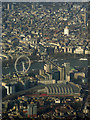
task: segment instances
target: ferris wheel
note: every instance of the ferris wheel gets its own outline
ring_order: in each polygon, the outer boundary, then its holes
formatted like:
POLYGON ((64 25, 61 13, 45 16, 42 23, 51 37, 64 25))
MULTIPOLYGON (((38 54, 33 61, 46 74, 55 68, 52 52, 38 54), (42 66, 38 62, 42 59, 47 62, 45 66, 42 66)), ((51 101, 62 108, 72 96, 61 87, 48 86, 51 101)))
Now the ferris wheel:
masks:
POLYGON ((27 73, 30 68, 31 64, 31 62, 29 58, 30 57, 24 56, 26 55, 22 55, 16 59, 15 64, 15 69, 18 74, 23 74, 27 73))

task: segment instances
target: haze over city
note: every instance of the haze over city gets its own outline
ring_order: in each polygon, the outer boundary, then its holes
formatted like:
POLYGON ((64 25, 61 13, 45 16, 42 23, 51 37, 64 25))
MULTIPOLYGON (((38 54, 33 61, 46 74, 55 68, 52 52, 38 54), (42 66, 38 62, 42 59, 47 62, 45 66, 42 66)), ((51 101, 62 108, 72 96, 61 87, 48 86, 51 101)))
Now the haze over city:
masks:
POLYGON ((88 90, 89 87, 88 82, 88 70, 90 66, 88 64, 88 60, 90 52, 89 47, 90 43, 89 42, 89 37, 88 32, 89 26, 88 22, 89 10, 88 5, 90 4, 86 2, 25 2, 2 2, 2 40, 0 44, 2 50, 2 54, 0 54, 0 61, 2 61, 2 120, 9 119, 37 119, 41 120, 48 119, 52 120, 57 119, 65 120, 69 119, 73 120, 82 119, 90 119, 89 109, 90 111, 90 105, 89 101, 90 98, 88 90))

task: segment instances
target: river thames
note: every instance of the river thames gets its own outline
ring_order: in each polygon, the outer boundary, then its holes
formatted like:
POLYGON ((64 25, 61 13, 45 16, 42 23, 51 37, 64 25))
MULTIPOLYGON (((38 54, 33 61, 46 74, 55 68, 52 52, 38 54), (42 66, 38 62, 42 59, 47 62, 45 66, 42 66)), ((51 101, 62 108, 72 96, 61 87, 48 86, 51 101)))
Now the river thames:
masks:
MULTIPOLYGON (((88 68, 88 60, 80 60, 80 58, 72 58, 64 59, 62 58, 59 58, 51 60, 58 65, 61 66, 63 63, 68 62, 70 63, 71 68, 74 68, 75 67, 80 69, 85 68, 86 71, 88 68)), ((5 75, 11 73, 9 74, 13 74, 13 72, 16 72, 14 67, 15 63, 13 61, 10 65, 10 61, 9 60, 9 65, 8 66, 4 66, 4 63, 2 66, 2 74, 5 75)), ((32 62, 30 67, 29 72, 33 70, 36 70, 43 69, 44 65, 49 62, 42 62, 34 61, 36 62, 32 62)))

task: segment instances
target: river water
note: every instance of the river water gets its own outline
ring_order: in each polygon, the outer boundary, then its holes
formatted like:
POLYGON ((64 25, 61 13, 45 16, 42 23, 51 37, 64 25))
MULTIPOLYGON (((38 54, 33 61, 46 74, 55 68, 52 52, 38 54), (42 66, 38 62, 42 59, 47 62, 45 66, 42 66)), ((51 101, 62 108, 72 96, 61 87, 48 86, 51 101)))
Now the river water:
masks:
MULTIPOLYGON (((87 69, 88 67, 88 60, 84 60, 82 61, 77 58, 69 58, 71 59, 67 58, 69 59, 58 59, 55 61, 54 62, 59 65, 61 65, 66 62, 70 62, 70 66, 73 67, 78 66, 79 68, 83 68, 83 67, 87 69)), ((45 62, 33 62, 30 67, 29 72, 32 70, 36 70, 43 69, 43 68, 45 64, 45 62)), ((3 67, 3 64, 2 67, 2 74, 5 75, 9 73, 13 74, 11 73, 16 72, 14 67, 14 63, 12 64, 7 67, 3 67)), ((19 67, 20 67, 20 66, 19 65, 19 67)))

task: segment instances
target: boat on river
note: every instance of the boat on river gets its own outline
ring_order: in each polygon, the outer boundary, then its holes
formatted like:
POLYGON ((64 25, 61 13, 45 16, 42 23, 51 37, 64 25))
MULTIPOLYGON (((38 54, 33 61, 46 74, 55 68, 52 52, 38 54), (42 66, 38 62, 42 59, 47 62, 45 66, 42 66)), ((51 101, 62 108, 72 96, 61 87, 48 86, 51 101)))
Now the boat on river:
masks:
POLYGON ((86 58, 81 58, 78 60, 89 60, 86 58))

